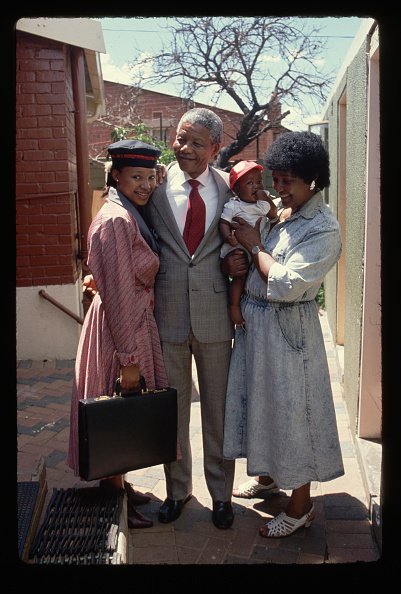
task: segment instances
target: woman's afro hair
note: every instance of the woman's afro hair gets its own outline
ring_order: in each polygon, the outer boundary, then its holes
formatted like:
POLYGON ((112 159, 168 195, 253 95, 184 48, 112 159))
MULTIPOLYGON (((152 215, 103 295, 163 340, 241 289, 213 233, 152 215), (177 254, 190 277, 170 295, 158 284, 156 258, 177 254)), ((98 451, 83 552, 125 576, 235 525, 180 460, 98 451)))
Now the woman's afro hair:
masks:
POLYGON ((284 171, 291 172, 302 179, 309 185, 314 179, 317 187, 321 190, 330 185, 330 176, 329 157, 326 149, 320 136, 311 132, 303 131, 301 132, 288 132, 284 133, 277 138, 267 150, 264 159, 267 168, 271 170, 284 171))

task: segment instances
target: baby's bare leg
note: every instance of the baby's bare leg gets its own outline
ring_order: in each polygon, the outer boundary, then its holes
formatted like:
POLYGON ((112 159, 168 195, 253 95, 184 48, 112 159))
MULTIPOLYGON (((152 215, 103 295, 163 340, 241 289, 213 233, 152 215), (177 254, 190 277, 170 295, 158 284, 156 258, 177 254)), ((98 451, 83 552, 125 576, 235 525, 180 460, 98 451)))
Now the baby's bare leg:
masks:
POLYGON ((246 277, 235 277, 230 281, 229 294, 229 311, 232 322, 236 325, 243 325, 245 322, 241 314, 240 301, 244 288, 246 277))

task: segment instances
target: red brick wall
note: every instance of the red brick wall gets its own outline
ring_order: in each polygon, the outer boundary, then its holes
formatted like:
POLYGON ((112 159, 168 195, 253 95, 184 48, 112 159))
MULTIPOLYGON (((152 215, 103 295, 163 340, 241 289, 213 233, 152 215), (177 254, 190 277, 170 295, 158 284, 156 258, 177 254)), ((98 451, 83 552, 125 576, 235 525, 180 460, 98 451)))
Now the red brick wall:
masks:
MULTIPOLYGON (((126 125, 127 120, 133 124, 141 122, 157 129, 159 120, 152 118, 153 112, 162 112, 163 128, 167 128, 166 135, 167 144, 171 147, 175 137, 176 127, 183 113, 193 106, 210 107, 199 103, 189 103, 178 97, 146 90, 141 90, 139 93, 127 85, 105 81, 105 91, 107 115, 102 122, 98 121, 88 124, 88 134, 89 150, 91 158, 103 158, 107 156, 105 148, 111 141, 111 131, 117 125, 126 125)), ((234 158, 236 159, 262 159, 267 148, 273 140, 273 131, 269 130, 259 138, 259 148, 255 140, 234 158)), ((229 144, 236 135, 242 115, 226 110, 212 108, 222 119, 224 126, 224 134, 223 145, 229 144)))
POLYGON ((17 286, 28 286, 73 283, 77 278, 77 243, 76 200, 77 188, 73 99, 68 46, 25 33, 17 32, 16 59, 16 212, 17 286))

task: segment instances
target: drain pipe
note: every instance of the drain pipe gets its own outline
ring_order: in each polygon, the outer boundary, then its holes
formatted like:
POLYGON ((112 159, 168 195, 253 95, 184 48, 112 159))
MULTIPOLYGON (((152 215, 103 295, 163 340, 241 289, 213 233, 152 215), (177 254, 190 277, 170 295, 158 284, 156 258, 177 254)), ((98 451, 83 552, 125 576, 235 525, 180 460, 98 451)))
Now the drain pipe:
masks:
POLYGON ((71 51, 72 73, 72 81, 74 108, 74 114, 76 149, 78 193, 79 215, 79 234, 80 256, 83 268, 82 275, 88 274, 86 262, 88 254, 87 243, 87 237, 88 231, 91 221, 91 197, 88 144, 87 123, 86 98, 84 50, 78 47, 73 47, 71 51))

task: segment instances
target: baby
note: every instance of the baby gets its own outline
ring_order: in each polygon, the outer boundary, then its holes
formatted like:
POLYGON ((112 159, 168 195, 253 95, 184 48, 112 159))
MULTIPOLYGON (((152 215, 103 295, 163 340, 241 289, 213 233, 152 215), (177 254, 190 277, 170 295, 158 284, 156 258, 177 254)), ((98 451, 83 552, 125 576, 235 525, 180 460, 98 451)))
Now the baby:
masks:
MULTIPOLYGON (((240 161, 230 169, 229 180, 230 188, 236 194, 224 205, 219 224, 219 230, 224 243, 221 249, 221 258, 231 251, 238 248, 244 249, 235 238, 231 224, 233 217, 240 217, 254 226, 257 221, 262 217, 260 228, 262 242, 270 230, 271 222, 277 218, 277 209, 269 192, 263 189, 262 175, 263 167, 254 161, 240 161)), ((245 283, 246 277, 235 277, 230 281, 229 296, 229 310, 231 319, 235 325, 244 326, 244 320, 241 313, 240 302, 245 283)), ((252 258, 248 253, 249 262, 252 258)))

